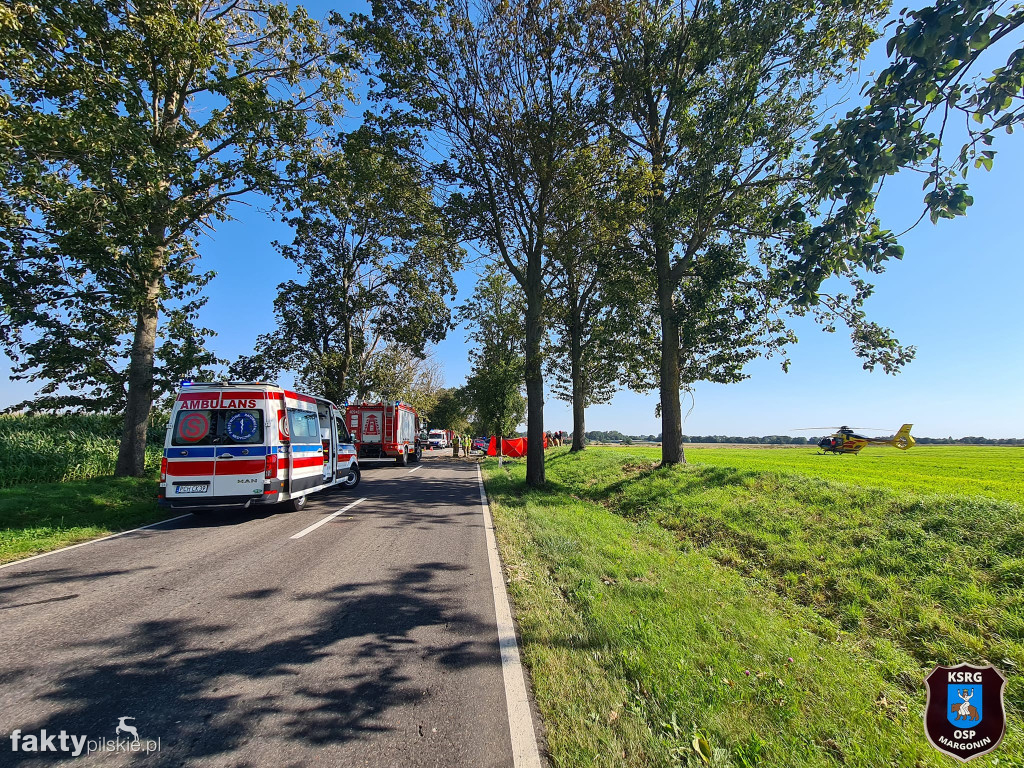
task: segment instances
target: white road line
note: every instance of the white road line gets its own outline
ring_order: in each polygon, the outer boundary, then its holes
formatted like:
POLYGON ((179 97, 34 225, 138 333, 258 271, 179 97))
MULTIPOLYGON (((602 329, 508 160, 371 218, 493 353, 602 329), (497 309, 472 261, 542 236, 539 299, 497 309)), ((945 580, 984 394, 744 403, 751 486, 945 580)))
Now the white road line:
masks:
POLYGON ((292 539, 298 539, 313 531, 367 499, 365 497, 357 500, 345 507, 309 526, 298 533, 290 537, 292 539))
POLYGON ((116 538, 135 532, 156 527, 162 525, 191 516, 191 512, 148 525, 99 538, 90 540, 33 556, 14 561, 0 566, 0 570, 34 560, 81 547, 91 544, 116 538))
POLYGON ((512 748, 515 768, 541 768, 541 761, 535 735, 525 680, 518 649, 515 631, 501 567, 493 526, 479 463, 477 471, 495 608, 500 652, 504 682, 512 748))
POLYGON ((407 474, 411 474, 412 472, 416 472, 417 470, 422 469, 423 465, 422 464, 409 471, 407 474))

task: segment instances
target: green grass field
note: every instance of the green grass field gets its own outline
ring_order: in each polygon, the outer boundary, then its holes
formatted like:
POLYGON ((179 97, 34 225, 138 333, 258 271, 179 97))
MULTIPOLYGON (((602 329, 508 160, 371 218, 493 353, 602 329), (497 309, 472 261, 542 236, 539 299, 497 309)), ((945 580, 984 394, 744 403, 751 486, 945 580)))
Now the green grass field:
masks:
POLYGON ((146 457, 149 478, 113 478, 121 426, 118 417, 100 415, 0 415, 0 564, 156 521, 169 515, 156 504, 157 478, 162 452, 164 430, 159 427, 149 429, 146 457))
MULTIPOLYGON (((84 480, 113 474, 116 462, 122 421, 117 417, 97 414, 40 415, 0 414, 0 489, 27 483, 84 480)), ((149 430, 146 459, 147 469, 154 472, 159 469, 165 430, 158 426, 149 430)))
POLYGON ((722 766, 941 766, 955 764, 926 744, 921 723, 924 675, 937 663, 995 663, 1010 679, 1007 696, 1011 720, 1003 745, 974 765, 1024 766, 1024 675, 1024 537, 1019 472, 1024 453, 1012 448, 930 447, 905 452, 879 448, 879 457, 815 456, 812 449, 692 449, 689 467, 656 469, 656 448, 591 449, 575 457, 558 448, 548 454, 548 490, 525 492, 523 463, 485 467, 498 531, 529 667, 555 765, 707 765, 693 748, 694 737, 705 737, 713 761, 722 766))
MULTIPOLYGON (((926 445, 903 451, 887 447, 867 447, 858 455, 821 455, 811 446, 776 448, 711 448, 686 446, 686 455, 689 462, 761 471, 796 472, 827 480, 866 486, 922 493, 946 493, 984 496, 1024 504, 1024 447, 937 445, 926 445)), ((633 451, 655 462, 660 462, 660 448, 638 448, 633 451)))

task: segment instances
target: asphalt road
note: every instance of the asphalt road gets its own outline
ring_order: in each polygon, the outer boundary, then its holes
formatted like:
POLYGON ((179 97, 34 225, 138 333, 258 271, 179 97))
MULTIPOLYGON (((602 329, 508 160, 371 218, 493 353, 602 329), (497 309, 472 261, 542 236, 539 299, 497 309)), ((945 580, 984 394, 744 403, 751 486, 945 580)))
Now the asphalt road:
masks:
POLYGON ((512 766, 512 754, 476 470, 471 463, 426 456, 421 465, 366 467, 357 490, 314 495, 302 513, 251 512, 184 519, 0 570, 0 740, 0 765, 53 765, 59 756, 12 751, 11 732, 59 734, 113 739, 120 717, 130 717, 142 743, 159 738, 160 752, 147 755, 98 751, 67 760, 75 765, 354 766, 512 766), (298 539, 291 537, 362 496, 366 500, 298 539))

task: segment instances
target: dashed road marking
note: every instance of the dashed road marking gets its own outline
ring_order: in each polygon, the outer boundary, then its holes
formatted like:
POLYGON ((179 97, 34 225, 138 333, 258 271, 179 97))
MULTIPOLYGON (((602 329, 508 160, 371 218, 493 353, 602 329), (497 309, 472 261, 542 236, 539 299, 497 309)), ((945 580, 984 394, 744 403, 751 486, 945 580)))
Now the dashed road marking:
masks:
POLYGON ((423 466, 422 464, 409 471, 407 474, 410 474, 417 471, 418 470, 423 468, 423 466))
POLYGON ((367 499, 364 497, 355 501, 343 508, 309 526, 298 533, 290 537, 292 539, 299 539, 342 514, 346 512, 367 499))

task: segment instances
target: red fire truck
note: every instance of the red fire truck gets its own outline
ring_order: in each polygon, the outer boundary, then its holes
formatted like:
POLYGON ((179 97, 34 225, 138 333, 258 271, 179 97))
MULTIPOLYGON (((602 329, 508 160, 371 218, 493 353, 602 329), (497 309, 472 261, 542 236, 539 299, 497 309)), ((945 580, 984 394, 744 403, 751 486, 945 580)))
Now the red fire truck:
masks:
POLYGON ((395 458, 399 467, 411 462, 419 462, 423 448, 420 442, 420 418, 413 407, 400 401, 395 402, 349 405, 346 411, 347 424, 355 442, 358 459, 395 458))

